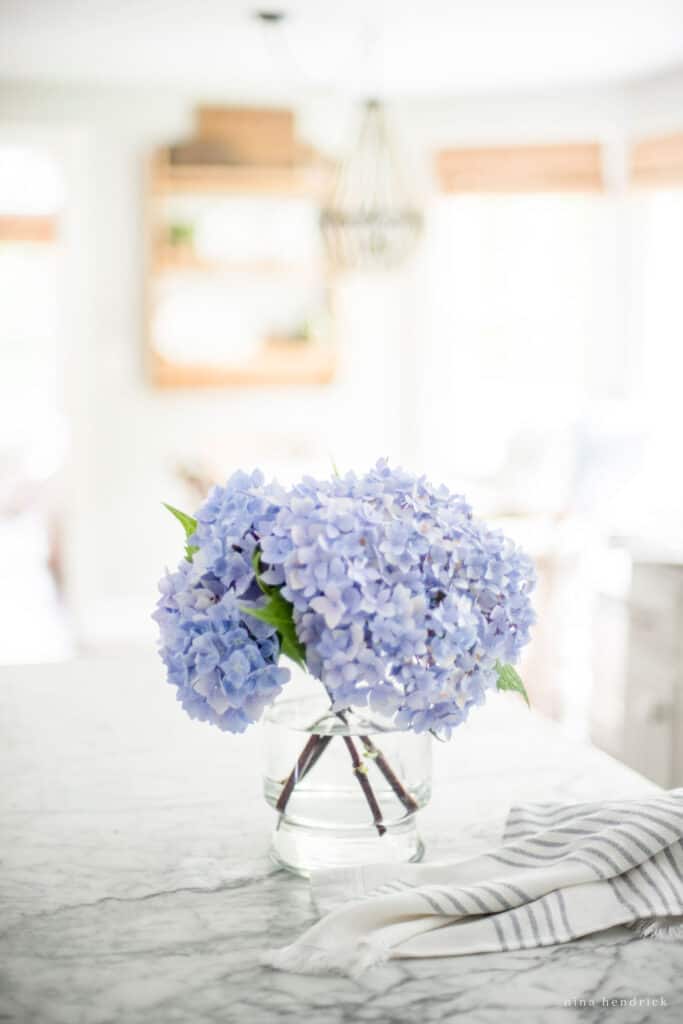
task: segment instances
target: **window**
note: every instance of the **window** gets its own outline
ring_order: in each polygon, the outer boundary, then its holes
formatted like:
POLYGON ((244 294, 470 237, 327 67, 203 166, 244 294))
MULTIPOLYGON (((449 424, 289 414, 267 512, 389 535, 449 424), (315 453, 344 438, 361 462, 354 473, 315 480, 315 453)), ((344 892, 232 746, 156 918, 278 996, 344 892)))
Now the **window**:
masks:
POLYGON ((560 193, 515 195, 487 194, 449 195, 439 197, 432 212, 426 272, 427 309, 431 308, 420 358, 424 383, 418 418, 425 457, 457 479, 507 476, 508 500, 516 505, 518 485, 524 490, 524 505, 561 503, 572 472, 563 434, 576 423, 590 400, 610 387, 604 365, 615 340, 612 207, 602 196, 560 193), (534 465, 533 480, 524 472, 534 465))
POLYGON ((70 651, 58 590, 61 568, 59 477, 66 451, 66 428, 61 402, 62 385, 58 347, 58 286, 57 219, 62 200, 59 170, 54 159, 36 149, 0 144, 0 277, 3 299, 0 311, 0 537, 3 552, 4 570, 0 612, 4 626, 0 643, 0 663, 61 658, 70 651))

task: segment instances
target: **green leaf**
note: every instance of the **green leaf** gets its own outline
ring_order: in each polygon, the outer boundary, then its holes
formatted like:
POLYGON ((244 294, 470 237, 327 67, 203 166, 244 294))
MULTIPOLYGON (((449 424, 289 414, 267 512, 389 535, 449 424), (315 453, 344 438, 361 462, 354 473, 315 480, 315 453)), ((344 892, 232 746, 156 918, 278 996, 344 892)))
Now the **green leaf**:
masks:
POLYGON ((513 691, 519 693, 525 700, 529 709, 531 706, 523 681, 513 666, 509 664, 502 665, 500 662, 496 662, 496 670, 498 674, 497 687, 498 691, 513 691))
POLYGON ((165 508, 180 522, 184 529, 187 537, 194 533, 197 527, 197 520, 178 509, 166 503, 163 503, 165 508))
MULTIPOLYGON (((185 532, 186 540, 196 531, 197 525, 197 520, 189 515, 174 507, 166 503, 163 503, 164 507, 181 523, 185 532)), ((194 554, 199 550, 198 547, 186 543, 185 551, 187 560, 191 562, 194 554)))
POLYGON ((254 549, 251 560, 251 564, 254 571, 257 584, 264 594, 269 595, 273 593, 277 588, 266 585, 261 578, 261 573, 262 569, 261 564, 261 551, 258 545, 254 549))
POLYGON ((266 585, 260 577, 261 569, 261 551, 257 545, 252 556, 252 564, 258 586, 268 599, 267 603, 261 608, 256 608, 245 605, 240 606, 240 611, 275 627, 279 637, 281 653, 288 657, 302 668, 306 666, 306 654, 304 645, 300 642, 297 636, 293 618, 293 605, 282 596, 280 587, 266 585))
POLYGON ((298 639, 292 616, 292 605, 281 596, 277 589, 269 597, 267 604, 260 608, 241 605, 240 610, 244 613, 275 627, 279 636, 281 653, 287 656, 301 667, 305 667, 305 649, 298 639))

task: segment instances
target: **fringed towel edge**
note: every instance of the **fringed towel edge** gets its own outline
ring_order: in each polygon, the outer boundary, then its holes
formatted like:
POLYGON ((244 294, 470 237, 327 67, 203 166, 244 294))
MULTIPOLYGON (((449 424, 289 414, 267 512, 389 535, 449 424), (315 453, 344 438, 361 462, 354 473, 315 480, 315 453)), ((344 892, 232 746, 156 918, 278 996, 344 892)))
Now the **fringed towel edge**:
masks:
POLYGON ((675 941, 683 939, 683 916, 664 917, 639 920, 631 923, 628 927, 637 932, 639 938, 652 938, 667 941, 675 941))
POLYGON ((333 953, 319 947, 297 942, 279 949, 268 951, 260 957, 261 964, 277 970, 303 974, 316 974, 333 973, 357 978, 370 968, 382 965, 389 959, 389 950, 366 940, 347 950, 338 950, 333 953))

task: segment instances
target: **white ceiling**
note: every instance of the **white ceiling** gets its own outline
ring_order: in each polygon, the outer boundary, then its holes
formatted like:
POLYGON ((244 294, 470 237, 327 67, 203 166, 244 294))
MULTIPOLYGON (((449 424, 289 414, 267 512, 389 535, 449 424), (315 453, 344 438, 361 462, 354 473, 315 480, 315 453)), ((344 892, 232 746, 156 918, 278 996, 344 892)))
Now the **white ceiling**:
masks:
POLYGON ((292 0, 262 5, 289 12, 284 27, 265 31, 251 16, 259 5, 236 0, 0 0, 0 77, 177 85, 274 98, 283 93, 307 89, 411 95, 484 93, 619 81, 654 74, 683 64, 683 0, 427 0, 292 0))

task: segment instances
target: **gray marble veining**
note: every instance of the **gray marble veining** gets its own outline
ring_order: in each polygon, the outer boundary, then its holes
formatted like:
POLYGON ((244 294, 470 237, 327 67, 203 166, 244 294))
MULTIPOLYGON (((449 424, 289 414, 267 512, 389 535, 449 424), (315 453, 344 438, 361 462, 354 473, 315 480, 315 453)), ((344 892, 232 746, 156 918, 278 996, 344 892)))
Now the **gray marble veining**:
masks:
MULTIPOLYGON (((683 943, 640 939, 623 929, 558 947, 439 960, 394 962, 369 972, 360 983, 341 977, 285 975, 258 965, 263 948, 285 944, 316 919, 306 882, 274 869, 266 856, 271 813, 260 796, 260 731, 233 738, 188 720, 178 709, 154 659, 139 656, 0 672, 2 873, 0 879, 0 1020, 29 1024, 273 1024, 315 1021, 343 1024, 350 1022, 522 1021, 541 1024, 572 1020, 634 1022, 680 1020, 683 1016, 683 943), (636 1000, 622 1007, 604 1001, 636 1000)), ((513 698, 499 697, 435 754, 435 797, 420 819, 430 859, 468 855, 498 840, 511 801, 641 795, 655 787, 602 754, 571 743, 556 728, 522 711, 513 698)))

